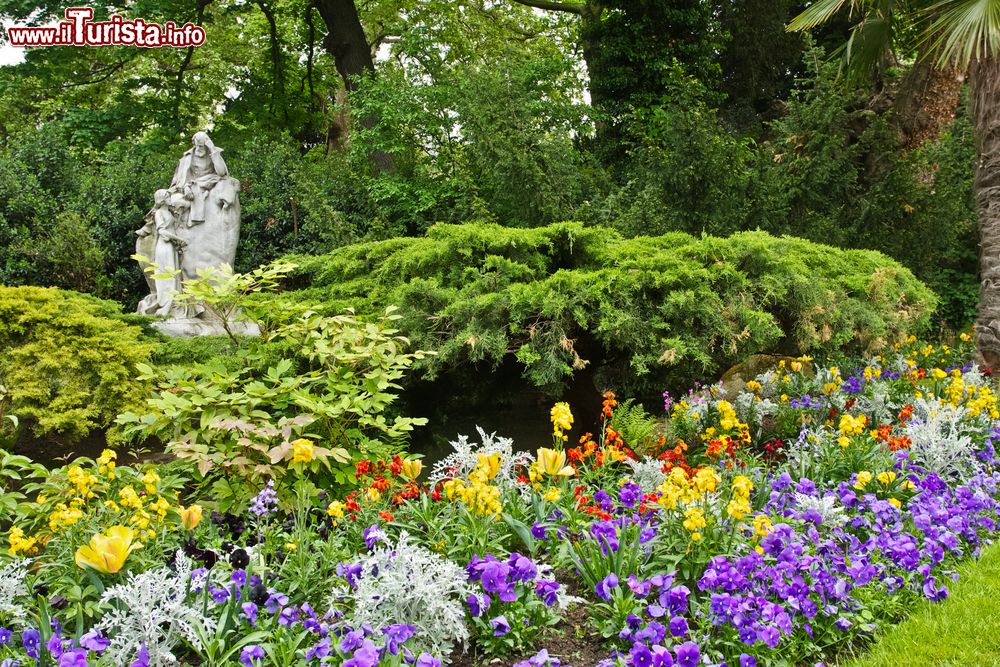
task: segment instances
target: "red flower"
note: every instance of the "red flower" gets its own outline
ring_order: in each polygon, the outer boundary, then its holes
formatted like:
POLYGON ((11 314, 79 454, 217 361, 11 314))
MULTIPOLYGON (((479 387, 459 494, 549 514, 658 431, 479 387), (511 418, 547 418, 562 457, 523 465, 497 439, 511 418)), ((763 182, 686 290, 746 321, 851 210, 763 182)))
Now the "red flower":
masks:
POLYGON ((382 518, 385 522, 392 522, 394 519, 393 515, 387 510, 383 510, 378 513, 378 516, 382 518))
POLYGON ((399 475, 402 469, 402 461, 400 456, 397 454, 393 455, 392 462, 389 467, 390 472, 393 477, 395 477, 399 475))

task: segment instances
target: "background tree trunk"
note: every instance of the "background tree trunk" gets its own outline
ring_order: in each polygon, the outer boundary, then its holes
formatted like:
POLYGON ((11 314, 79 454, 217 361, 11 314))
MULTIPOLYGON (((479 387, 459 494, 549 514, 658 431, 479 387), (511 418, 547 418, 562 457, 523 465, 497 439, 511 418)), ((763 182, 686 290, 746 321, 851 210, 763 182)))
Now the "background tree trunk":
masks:
POLYGON ((894 105, 895 123, 901 133, 905 148, 915 148, 925 141, 934 139, 953 121, 960 99, 960 93, 965 77, 961 69, 953 65, 939 68, 936 53, 926 53, 917 60, 903 78, 897 92, 894 105))
POLYGON ((971 112, 975 126, 977 158, 973 188, 976 201, 980 239, 980 297, 976 331, 978 350, 984 364, 996 369, 1000 363, 1000 57, 988 56, 973 63, 970 72, 970 92, 971 112))
MULTIPOLYGON (((374 61, 354 0, 314 0, 314 5, 325 23, 328 33, 323 41, 324 48, 334 57, 336 68, 344 82, 345 90, 349 93, 357 89, 357 78, 367 73, 375 73, 374 61)), ((349 124, 339 119, 332 124, 328 139, 328 145, 342 146, 346 145, 349 124)), ((369 155, 370 162, 376 170, 386 172, 394 170, 391 156, 384 151, 376 150, 369 155)), ((366 117, 360 121, 365 128, 374 128, 377 124, 378 118, 366 117)))

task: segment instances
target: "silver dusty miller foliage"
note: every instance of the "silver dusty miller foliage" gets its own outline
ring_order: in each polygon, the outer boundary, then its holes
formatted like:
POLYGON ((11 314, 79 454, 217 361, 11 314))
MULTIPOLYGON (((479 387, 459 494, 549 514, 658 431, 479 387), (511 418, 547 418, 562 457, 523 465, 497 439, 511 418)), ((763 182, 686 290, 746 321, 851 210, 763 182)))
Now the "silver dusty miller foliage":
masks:
POLYGON ((202 585, 205 581, 192 581, 192 562, 178 550, 175 559, 175 571, 165 567, 130 575, 127 581, 107 589, 101 597, 101 603, 110 607, 97 626, 111 642, 106 655, 111 664, 128 664, 143 643, 148 651, 150 667, 157 667, 178 663, 172 651, 183 639, 198 650, 202 647, 198 635, 214 632, 215 621, 205 616, 187 601, 189 591, 202 585))
POLYGON ((360 627, 366 623, 375 628, 393 624, 409 624, 418 628, 414 637, 414 654, 425 650, 437 656, 449 656, 456 643, 465 643, 470 636, 465 621, 465 601, 473 589, 464 568, 421 546, 410 542, 408 534, 403 530, 396 545, 382 543, 358 561, 361 567, 353 585, 334 589, 330 605, 345 610, 345 620, 353 627, 360 627))
POLYGON ((0 568, 0 623, 9 622, 21 625, 26 615, 26 610, 17 602, 28 595, 26 580, 30 561, 26 559, 18 559, 10 562, 0 568))

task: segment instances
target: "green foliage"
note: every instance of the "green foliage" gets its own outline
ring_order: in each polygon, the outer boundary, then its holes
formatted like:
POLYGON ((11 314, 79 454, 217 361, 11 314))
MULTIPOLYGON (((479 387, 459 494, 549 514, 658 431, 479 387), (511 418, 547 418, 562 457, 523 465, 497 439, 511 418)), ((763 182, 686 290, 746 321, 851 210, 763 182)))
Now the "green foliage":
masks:
POLYGON ((53 286, 86 292, 96 291, 98 283, 103 280, 104 251, 97 243, 84 220, 75 213, 65 212, 57 215, 54 224, 38 237, 20 244, 12 251, 30 260, 41 275, 55 281, 53 286))
POLYGON ((922 599, 914 608, 906 610, 912 615, 902 622, 888 627, 869 650, 843 663, 848 667, 886 667, 906 663, 917 663, 945 665, 978 664, 995 664, 1000 662, 1000 643, 997 639, 998 619, 993 612, 995 600, 1000 593, 1000 546, 994 544, 984 548, 980 558, 960 564, 956 569, 957 581, 949 584, 949 598, 938 605, 922 599))
POLYGON ((971 322, 977 293, 976 270, 976 229, 970 168, 975 154, 973 135, 964 107, 948 132, 910 152, 901 152, 897 135, 884 118, 865 106, 865 95, 836 78, 836 64, 822 62, 822 50, 814 49, 805 55, 814 70, 811 86, 798 91, 789 103, 786 116, 771 126, 776 138, 760 150, 756 158, 748 223, 775 234, 789 234, 839 246, 876 249, 901 261, 942 296, 939 316, 956 329, 971 322))
POLYGON ((144 338, 143 329, 125 323, 116 304, 85 295, 49 288, 0 286, 0 374, 10 393, 12 411, 37 435, 49 434, 70 442, 80 439, 93 430, 108 427, 119 412, 139 404, 146 393, 143 385, 133 380, 137 364, 147 362, 156 345, 144 338))
POLYGON ((708 104, 710 90, 675 64, 664 72, 664 96, 660 104, 636 114, 634 124, 643 133, 633 139, 632 160, 622 171, 625 184, 602 201, 597 211, 598 220, 629 235, 661 234, 670 231, 679 231, 725 235, 746 228, 747 205, 752 199, 750 169, 753 159, 753 147, 747 142, 731 135, 717 123, 715 111, 708 104))
POLYGON ((631 399, 626 399, 615 408, 610 424, 611 429, 619 433, 624 443, 635 452, 639 454, 652 452, 658 436, 662 430, 661 422, 645 411, 642 405, 631 399))
POLYGON ((771 351, 793 353, 883 349, 906 334, 926 328, 936 298, 904 268, 875 252, 839 250, 791 238, 774 238, 762 233, 741 233, 728 238, 695 238, 679 233, 625 240, 614 232, 563 223, 530 230, 516 230, 488 224, 437 225, 423 239, 397 239, 349 246, 320 257, 295 257, 301 281, 311 285, 287 297, 311 303, 321 302, 330 313, 351 305, 363 312, 378 312, 388 304, 401 305, 401 327, 418 348, 437 351, 419 365, 428 377, 458 367, 469 369, 482 362, 494 368, 509 357, 516 358, 530 384, 554 389, 576 372, 592 364, 602 385, 653 391, 667 383, 680 386, 703 374, 711 374, 750 354, 771 351))
POLYGON ((424 356, 422 352, 404 353, 407 341, 390 326, 399 317, 390 310, 376 321, 365 321, 349 314, 326 318, 308 310, 275 330, 270 338, 286 342, 290 354, 259 374, 246 365, 230 370, 216 364, 155 369, 147 365, 140 366, 140 381, 156 382, 157 390, 142 411, 122 413, 116 421, 128 435, 159 438, 173 454, 195 465, 203 478, 213 485, 213 495, 226 507, 245 502, 269 479, 280 479, 290 472, 295 476, 318 475, 328 483, 344 485, 350 481, 350 471, 342 465, 353 457, 385 452, 386 445, 401 441, 411 429, 426 420, 401 417, 386 418, 407 368, 424 356), (316 439, 323 446, 308 445, 308 457, 297 452, 304 438, 316 439))
POLYGON ((608 122, 598 134, 595 150, 605 165, 619 166, 625 156, 620 140, 628 133, 626 119, 629 115, 660 105, 671 78, 670 69, 679 65, 686 74, 700 80, 714 95, 714 103, 720 99, 717 93, 721 70, 718 63, 718 53, 726 41, 711 3, 698 0, 677 0, 670 2, 648 2, 644 0, 613 0, 601 3, 600 17, 581 24, 580 40, 584 48, 590 79, 590 90, 594 105, 608 122))

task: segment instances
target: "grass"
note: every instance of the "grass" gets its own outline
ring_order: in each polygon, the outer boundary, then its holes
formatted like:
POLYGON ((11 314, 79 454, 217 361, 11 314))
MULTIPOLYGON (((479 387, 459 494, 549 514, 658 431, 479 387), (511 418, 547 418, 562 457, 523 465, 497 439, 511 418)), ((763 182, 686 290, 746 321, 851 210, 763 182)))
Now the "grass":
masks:
POLYGON ((964 563, 958 569, 961 578, 956 582, 949 582, 949 598, 941 603, 922 602, 911 616, 885 633, 871 648, 869 652, 845 664, 844 667, 895 667, 912 665, 950 667, 1000 666, 1000 542, 984 549, 979 560, 964 563))

